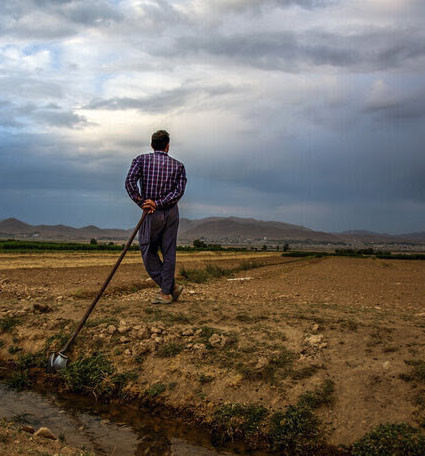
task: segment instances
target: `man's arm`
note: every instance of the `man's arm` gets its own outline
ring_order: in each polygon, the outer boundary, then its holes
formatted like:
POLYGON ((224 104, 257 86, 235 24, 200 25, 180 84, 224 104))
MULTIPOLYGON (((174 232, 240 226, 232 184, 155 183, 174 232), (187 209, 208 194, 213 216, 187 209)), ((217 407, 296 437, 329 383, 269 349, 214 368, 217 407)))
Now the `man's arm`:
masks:
POLYGON ((125 181, 125 187, 128 194, 131 199, 141 208, 143 203, 143 198, 139 191, 139 188, 137 184, 138 181, 142 175, 142 168, 139 157, 138 157, 133 160, 125 181))
POLYGON ((184 166, 181 164, 175 188, 170 192, 163 198, 155 200, 156 208, 163 208, 174 204, 178 202, 183 195, 185 190, 187 180, 184 166))

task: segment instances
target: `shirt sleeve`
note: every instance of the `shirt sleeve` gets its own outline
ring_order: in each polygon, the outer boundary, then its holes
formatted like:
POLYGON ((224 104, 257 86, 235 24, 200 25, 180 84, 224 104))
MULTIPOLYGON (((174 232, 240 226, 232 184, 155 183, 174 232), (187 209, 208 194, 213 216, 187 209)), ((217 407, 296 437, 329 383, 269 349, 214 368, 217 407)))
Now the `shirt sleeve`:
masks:
POLYGON ((141 208, 144 200, 144 198, 140 193, 139 188, 137 184, 138 180, 141 178, 143 170, 140 158, 135 158, 132 162, 131 166, 126 178, 125 183, 125 187, 128 194, 131 199, 141 208))
POLYGON ((173 190, 170 191, 166 196, 155 201, 157 208, 164 208, 172 205, 178 202, 183 195, 185 190, 187 180, 186 175, 185 169, 183 164, 181 164, 178 173, 176 181, 176 185, 173 190))

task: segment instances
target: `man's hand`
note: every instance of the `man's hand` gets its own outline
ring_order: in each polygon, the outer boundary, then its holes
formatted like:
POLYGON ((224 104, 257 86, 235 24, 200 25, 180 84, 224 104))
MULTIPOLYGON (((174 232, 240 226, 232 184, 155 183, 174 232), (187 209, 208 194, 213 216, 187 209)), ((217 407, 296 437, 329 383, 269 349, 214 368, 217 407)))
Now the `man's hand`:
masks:
POLYGON ((156 209, 156 204, 153 200, 149 199, 148 199, 146 200, 145 200, 142 206, 142 209, 149 212, 147 213, 149 214, 153 213, 156 209))

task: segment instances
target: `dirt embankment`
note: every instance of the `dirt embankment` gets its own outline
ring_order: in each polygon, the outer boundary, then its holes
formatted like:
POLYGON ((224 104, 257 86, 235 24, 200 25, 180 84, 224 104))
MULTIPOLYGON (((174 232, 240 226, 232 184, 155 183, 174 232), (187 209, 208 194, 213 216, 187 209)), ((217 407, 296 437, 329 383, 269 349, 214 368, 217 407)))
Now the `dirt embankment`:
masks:
MULTIPOLYGON (((179 256, 179 265, 186 268, 187 283, 180 301, 170 306, 154 306, 149 303, 157 291, 147 278, 138 256, 131 256, 119 271, 77 341, 71 354, 70 372, 61 378, 60 387, 79 392, 161 405, 205 424, 213 430, 213 436, 219 443, 236 436, 258 443, 258 436, 276 448, 290 451, 299 443, 326 441, 336 445, 353 443, 378 425, 386 423, 405 423, 416 428, 425 422, 425 355, 424 263, 419 261, 396 261, 349 258, 284 259, 276 255, 186 255, 179 256), (218 276, 223 269, 239 267, 239 271, 201 283, 189 282, 193 278, 201 280, 192 270, 202 268, 209 263, 212 274, 218 276), (252 269, 252 260, 264 266, 252 269)), ((76 256, 61 254, 20 258, 23 268, 14 256, 0 258, 0 358, 17 362, 15 383, 23 382, 24 368, 35 366, 51 350, 59 348, 80 318, 109 271, 114 256, 100 255, 96 259, 89 254, 76 256)))

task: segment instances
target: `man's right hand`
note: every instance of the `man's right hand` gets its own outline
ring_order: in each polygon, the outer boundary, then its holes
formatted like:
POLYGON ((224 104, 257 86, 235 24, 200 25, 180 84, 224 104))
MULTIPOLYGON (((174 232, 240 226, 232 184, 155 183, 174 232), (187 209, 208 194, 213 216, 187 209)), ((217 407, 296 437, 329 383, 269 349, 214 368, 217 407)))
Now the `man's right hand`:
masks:
POLYGON ((149 199, 148 199, 146 200, 145 200, 142 206, 142 209, 149 212, 147 213, 149 214, 153 213, 156 209, 156 204, 153 200, 149 199))

